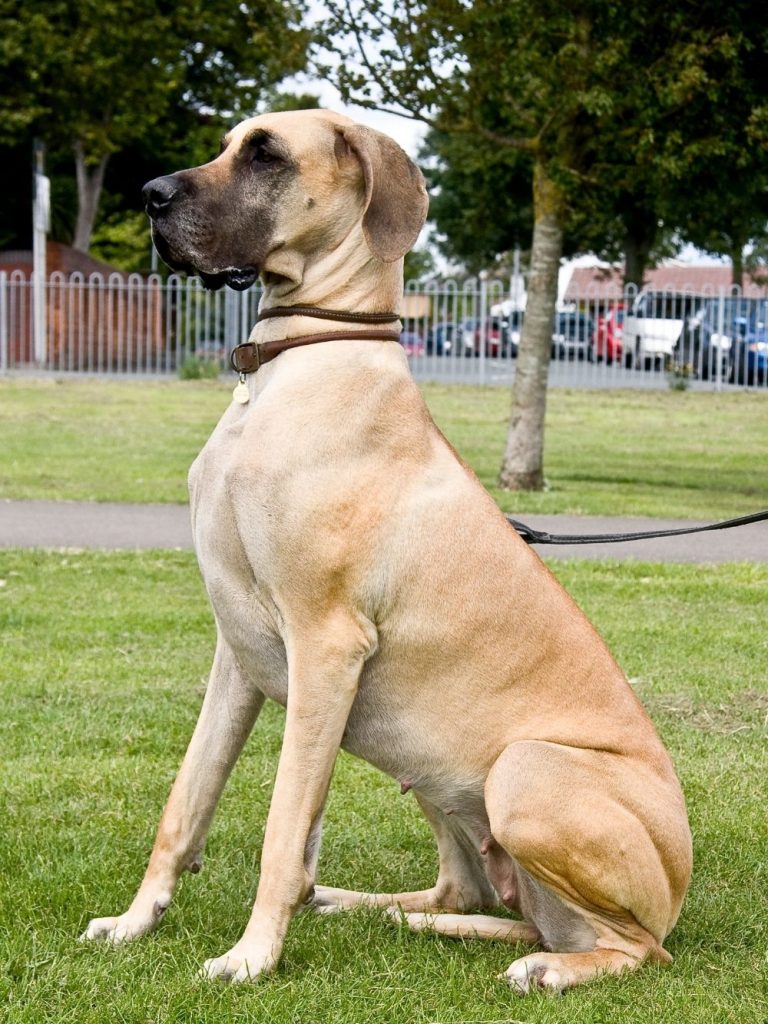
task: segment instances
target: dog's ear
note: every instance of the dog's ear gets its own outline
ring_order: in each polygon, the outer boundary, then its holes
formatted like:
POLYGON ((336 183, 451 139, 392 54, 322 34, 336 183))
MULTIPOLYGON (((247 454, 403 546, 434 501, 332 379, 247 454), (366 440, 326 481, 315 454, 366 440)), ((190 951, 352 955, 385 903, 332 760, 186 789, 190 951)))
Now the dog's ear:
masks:
POLYGON ((336 155, 340 162, 348 155, 354 155, 361 165, 365 184, 365 210, 363 218, 363 231, 370 250, 383 262, 390 263, 402 258, 414 245, 425 220, 429 201, 421 171, 396 142, 384 134, 360 125, 337 127, 336 155))

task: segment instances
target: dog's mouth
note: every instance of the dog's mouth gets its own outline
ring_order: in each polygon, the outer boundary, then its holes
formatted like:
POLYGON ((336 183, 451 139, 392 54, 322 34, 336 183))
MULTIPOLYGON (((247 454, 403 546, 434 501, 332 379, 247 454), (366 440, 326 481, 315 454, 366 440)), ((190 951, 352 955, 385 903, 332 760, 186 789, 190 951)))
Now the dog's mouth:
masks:
POLYGON ((216 273, 205 272, 188 266, 183 269, 188 273, 196 274, 202 281, 205 288, 214 291, 226 286, 238 291, 244 291, 253 285, 259 276, 259 270, 255 267, 232 267, 216 273))
POLYGON ((204 271, 188 260, 178 255, 153 222, 152 227, 152 235, 155 246, 160 256, 170 269, 176 272, 199 276, 205 288, 214 291, 226 286, 238 291, 246 290, 256 282, 260 272, 259 268, 254 265, 238 266, 231 266, 215 272, 204 271))
POLYGON ((230 288, 240 291, 244 290, 252 286, 256 281, 259 275, 258 267, 250 266, 245 267, 229 268, 224 272, 225 282, 230 288))

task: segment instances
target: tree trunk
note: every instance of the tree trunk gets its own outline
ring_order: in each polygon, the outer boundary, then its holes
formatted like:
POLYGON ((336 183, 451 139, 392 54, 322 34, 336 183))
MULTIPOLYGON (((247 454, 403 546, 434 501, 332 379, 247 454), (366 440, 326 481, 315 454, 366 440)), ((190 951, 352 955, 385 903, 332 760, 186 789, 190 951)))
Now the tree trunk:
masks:
POLYGON ((650 246, 641 238, 636 237, 628 232, 625 236, 624 245, 625 264, 624 281, 624 287, 634 286, 638 292, 642 289, 644 281, 644 275, 648 265, 650 246))
POLYGON ((741 289, 743 284, 744 265, 743 254, 743 246, 738 244, 733 246, 731 254, 732 270, 732 285, 741 289))
POLYGON ((562 225, 563 203, 559 188, 548 176, 542 161, 537 159, 534 166, 533 200, 534 204, 534 225, 526 309, 512 392, 512 406, 505 453, 499 476, 499 486, 508 490, 542 490, 544 486, 543 463, 544 432, 547 386, 562 244, 562 225))
POLYGON ((78 209, 73 247, 77 250, 87 253, 90 247, 91 238, 97 214, 108 156, 104 155, 95 165, 91 166, 87 164, 83 143, 78 140, 74 145, 77 187, 78 193, 78 209))
POLYGON ((624 229, 624 250, 625 260, 624 287, 633 286, 639 291, 643 288, 644 276, 649 264, 650 252, 656 240, 658 228, 656 216, 651 206, 643 202, 642 198, 638 199, 631 197, 627 203, 622 204, 622 221, 624 229))

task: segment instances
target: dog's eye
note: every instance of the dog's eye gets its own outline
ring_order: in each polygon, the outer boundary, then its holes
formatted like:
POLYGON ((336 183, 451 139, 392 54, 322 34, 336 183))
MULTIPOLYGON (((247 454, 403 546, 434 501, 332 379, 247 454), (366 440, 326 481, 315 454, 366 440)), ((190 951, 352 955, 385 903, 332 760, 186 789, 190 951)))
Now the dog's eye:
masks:
POLYGON ((266 165, 277 163, 279 159, 276 155, 268 149, 266 143, 255 143, 252 150, 251 160, 253 164, 266 165))

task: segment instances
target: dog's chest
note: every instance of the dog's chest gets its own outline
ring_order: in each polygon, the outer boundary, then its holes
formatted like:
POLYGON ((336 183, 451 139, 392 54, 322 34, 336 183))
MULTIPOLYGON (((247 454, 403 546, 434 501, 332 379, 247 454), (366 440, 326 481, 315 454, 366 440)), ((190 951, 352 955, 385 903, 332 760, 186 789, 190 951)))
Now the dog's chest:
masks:
POLYGON ((270 698, 284 705, 287 699, 287 667, 284 645, 278 629, 276 611, 270 597, 269 588, 254 574, 252 561, 254 540, 259 536, 259 524, 254 522, 247 555, 231 498, 233 467, 237 445, 242 433, 243 417, 235 410, 225 416, 191 467, 189 475, 190 502, 193 537, 201 573, 220 630, 250 678, 270 698))

